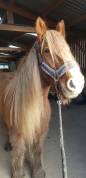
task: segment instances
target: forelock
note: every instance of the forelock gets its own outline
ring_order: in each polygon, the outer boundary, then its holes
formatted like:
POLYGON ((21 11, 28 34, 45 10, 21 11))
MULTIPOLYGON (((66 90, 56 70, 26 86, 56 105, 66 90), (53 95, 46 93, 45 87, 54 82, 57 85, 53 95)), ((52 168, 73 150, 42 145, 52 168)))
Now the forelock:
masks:
POLYGON ((48 30, 45 35, 44 40, 48 45, 48 49, 49 47, 50 53, 51 55, 53 60, 57 60, 58 59, 54 56, 57 56, 63 59, 64 59, 67 52, 68 50, 68 54, 70 52, 71 53, 69 49, 70 49, 67 43, 64 38, 60 33, 55 30, 48 30))

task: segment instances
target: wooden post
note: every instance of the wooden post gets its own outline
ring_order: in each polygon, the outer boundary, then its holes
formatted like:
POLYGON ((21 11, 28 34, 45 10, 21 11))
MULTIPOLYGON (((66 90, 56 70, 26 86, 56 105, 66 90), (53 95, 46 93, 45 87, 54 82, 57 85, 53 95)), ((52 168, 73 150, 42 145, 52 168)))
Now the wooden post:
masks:
POLYGON ((7 23, 10 24, 14 24, 14 20, 13 13, 11 10, 7 10, 7 23))

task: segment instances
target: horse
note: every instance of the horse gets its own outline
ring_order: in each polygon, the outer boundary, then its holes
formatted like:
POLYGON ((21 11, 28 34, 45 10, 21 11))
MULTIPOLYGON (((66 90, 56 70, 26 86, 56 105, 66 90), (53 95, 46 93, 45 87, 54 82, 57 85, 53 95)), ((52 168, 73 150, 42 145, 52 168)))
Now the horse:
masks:
POLYGON ((48 28, 44 20, 39 16, 36 21, 35 30, 36 28, 37 38, 29 53, 25 55, 22 63, 18 67, 16 71, 12 73, 0 73, 0 113, 4 122, 8 129, 9 137, 10 142, 12 146, 11 157, 11 178, 24 178, 24 162, 27 154, 28 166, 30 170, 31 176, 33 178, 45 178, 45 173, 44 169, 42 165, 42 152, 44 140, 46 135, 48 131, 50 118, 51 114, 51 109, 50 104, 48 99, 48 95, 51 87, 55 86, 56 91, 57 95, 62 100, 63 104, 67 103, 73 98, 77 97, 81 92, 84 86, 84 77, 76 60, 71 52, 70 48, 66 40, 65 35, 65 25, 63 20, 56 24, 56 30, 48 29, 48 28))

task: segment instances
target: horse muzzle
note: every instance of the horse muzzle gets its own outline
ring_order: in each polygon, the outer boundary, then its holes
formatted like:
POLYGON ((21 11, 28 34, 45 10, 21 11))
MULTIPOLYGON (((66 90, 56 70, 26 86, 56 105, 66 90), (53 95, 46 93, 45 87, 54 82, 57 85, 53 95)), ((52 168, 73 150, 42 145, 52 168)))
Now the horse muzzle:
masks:
POLYGON ((72 78, 68 79, 66 86, 66 90, 65 88, 64 86, 63 92, 66 97, 70 98, 74 98, 78 96, 82 91, 84 87, 85 79, 84 81, 84 77, 80 72, 79 74, 74 76, 75 77, 70 77, 72 78))

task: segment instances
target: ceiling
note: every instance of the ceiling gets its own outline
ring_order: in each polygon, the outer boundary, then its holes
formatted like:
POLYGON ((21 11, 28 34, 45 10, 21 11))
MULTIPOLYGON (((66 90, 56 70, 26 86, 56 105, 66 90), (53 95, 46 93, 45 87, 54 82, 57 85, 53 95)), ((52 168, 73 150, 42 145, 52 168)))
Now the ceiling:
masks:
POLYGON ((86 28, 86 0, 0 0, 0 15, 1 19, 0 30, 0 47, 3 47, 1 46, 7 47, 10 43, 14 44, 19 45, 22 47, 26 47, 31 44, 33 43, 36 38, 35 36, 30 35, 26 35, 26 32, 34 32, 34 25, 37 17, 40 16, 44 18, 50 27, 55 27, 56 23, 62 19, 64 19, 66 26, 67 31, 70 31, 74 33, 85 34, 86 28), (4 25, 7 24, 6 26, 4 25))
MULTIPOLYGON (((51 24, 55 23, 61 19, 64 19, 67 26, 73 27, 76 28, 78 24, 78 31, 79 29, 79 23, 82 23, 82 29, 80 24, 80 29, 85 30, 86 28, 86 0, 6 0, 1 2, 3 2, 4 8, 7 3, 8 5, 7 7, 11 6, 14 14, 14 19, 15 23, 19 24, 34 25, 34 22, 38 15, 43 17, 50 22, 51 22, 51 24), (84 25, 84 29, 83 26, 83 21, 85 22, 84 25), (20 12, 18 12, 19 9, 17 8, 20 8, 20 12)), ((4 10, 6 9, 5 7, 4 10)))

